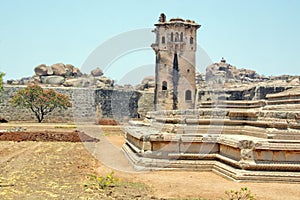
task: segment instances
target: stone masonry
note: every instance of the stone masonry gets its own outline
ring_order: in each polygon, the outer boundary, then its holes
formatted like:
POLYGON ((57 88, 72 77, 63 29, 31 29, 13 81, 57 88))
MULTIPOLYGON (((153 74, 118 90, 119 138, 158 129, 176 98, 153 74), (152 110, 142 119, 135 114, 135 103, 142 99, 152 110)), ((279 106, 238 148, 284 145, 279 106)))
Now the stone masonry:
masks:
POLYGON ((298 83, 299 79, 293 79, 286 87, 279 88, 262 85, 258 86, 255 91, 250 90, 246 92, 224 92, 224 86, 233 82, 237 76, 242 79, 242 83, 260 79, 254 71, 237 70, 222 59, 221 63, 212 65, 207 74, 209 92, 198 87, 198 93, 197 100, 190 97, 187 100, 187 94, 196 91, 195 85, 195 72, 190 70, 195 66, 194 53, 195 42, 191 39, 196 37, 196 31, 200 26, 193 22, 178 18, 167 21, 165 15, 161 14, 159 23, 155 24, 156 41, 152 46, 156 55, 156 83, 154 97, 155 111, 147 113, 143 121, 130 121, 128 126, 124 127, 126 142, 123 146, 122 150, 129 160, 137 170, 187 169, 191 170, 212 171, 229 179, 237 181, 271 181, 300 182, 300 89, 299 85, 291 88, 290 84, 292 82, 298 83), (195 102, 199 102, 196 109, 191 105, 195 102), (188 73, 194 74, 190 79, 188 73), (217 75, 215 71, 221 71, 217 75))
MULTIPOLYGON (((128 118, 134 118, 138 116, 138 102, 141 95, 139 92, 122 90, 97 89, 89 88, 76 88, 54 87, 50 87, 58 92, 69 96, 72 101, 73 107, 66 110, 57 111, 57 110, 45 116, 45 122, 94 122, 100 118, 115 118, 121 120, 128 118)), ((35 117, 31 111, 25 109, 21 109, 17 107, 12 107, 10 100, 17 91, 25 87, 26 86, 4 86, 4 90, 2 94, 0 108, 0 116, 10 121, 36 121, 35 117)))
POLYGON ((185 20, 178 18, 174 18, 167 21, 165 14, 160 15, 159 22, 155 24, 156 28, 154 30, 156 36, 156 40, 152 47, 156 54, 155 83, 155 93, 154 102, 156 110, 175 109, 189 109, 194 108, 195 104, 196 83, 195 80, 195 55, 197 43, 196 42, 196 32, 200 25, 190 20, 185 20))

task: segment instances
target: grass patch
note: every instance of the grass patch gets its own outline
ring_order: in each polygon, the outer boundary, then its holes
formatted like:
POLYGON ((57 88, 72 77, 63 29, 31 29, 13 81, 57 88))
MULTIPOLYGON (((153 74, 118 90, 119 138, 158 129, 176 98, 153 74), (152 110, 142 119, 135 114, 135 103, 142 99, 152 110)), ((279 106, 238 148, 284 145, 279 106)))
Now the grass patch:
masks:
POLYGON ((140 191, 149 189, 149 185, 148 187, 146 184, 139 182, 134 182, 122 181, 124 182, 120 182, 119 186, 125 187, 129 187, 140 191))
POLYGON ((75 125, 62 125, 60 126, 54 126, 55 129, 73 129, 78 127, 75 125))
POLYGON ((125 135, 121 132, 105 132, 104 131, 103 136, 122 136, 125 135))
POLYGON ((91 175, 90 174, 88 183, 84 184, 86 191, 96 191, 100 194, 110 198, 113 199, 127 199, 125 200, 132 199, 140 199, 140 197, 144 197, 150 195, 149 188, 146 184, 138 182, 134 182, 124 181, 114 176, 114 172, 112 172, 104 176, 101 176, 91 175))

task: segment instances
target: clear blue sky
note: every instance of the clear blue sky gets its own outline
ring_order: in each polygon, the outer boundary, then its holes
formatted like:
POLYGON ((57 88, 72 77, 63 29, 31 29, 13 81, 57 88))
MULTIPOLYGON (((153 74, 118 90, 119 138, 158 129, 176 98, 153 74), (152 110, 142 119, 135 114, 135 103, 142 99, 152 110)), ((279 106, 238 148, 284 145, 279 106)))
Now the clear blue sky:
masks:
MULTIPOLYGON (((269 75, 292 74, 300 75, 299 65, 300 51, 300 1, 296 0, 221 0, 193 0, 128 0, 124 1, 111 0, 107 1, 93 0, 42 0, 0 0, 0 70, 7 74, 5 79, 17 78, 34 75, 33 68, 42 63, 49 65, 59 62, 70 63, 80 68, 89 56, 99 45, 113 37, 124 32, 144 28, 153 28, 153 24, 157 21, 160 13, 164 12, 168 18, 177 17, 194 20, 203 26, 198 30, 197 42, 207 53, 214 62, 220 61, 221 57, 225 57, 229 63, 236 66, 255 70, 261 74, 269 75)), ((139 59, 135 58, 134 54, 125 58, 124 63, 117 61, 120 70, 116 67, 108 75, 120 80, 117 74, 129 69, 131 64, 135 65, 148 64, 154 60, 154 52, 149 51, 143 55, 137 55, 139 59), (145 59, 137 63, 134 62, 145 59)))

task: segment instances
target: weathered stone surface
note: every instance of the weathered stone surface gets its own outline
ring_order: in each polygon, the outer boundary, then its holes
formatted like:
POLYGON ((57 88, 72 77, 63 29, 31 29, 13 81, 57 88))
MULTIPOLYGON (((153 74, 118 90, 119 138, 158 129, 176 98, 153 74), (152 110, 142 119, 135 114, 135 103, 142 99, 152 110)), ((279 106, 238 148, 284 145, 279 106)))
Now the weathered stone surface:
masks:
POLYGON ((63 86, 68 87, 78 87, 82 86, 83 80, 81 78, 77 78, 75 79, 68 79, 64 81, 63 86))
POLYGON ((51 66, 47 66, 47 75, 53 75, 54 73, 51 66))
MULTIPOLYGON (((80 123, 84 121, 91 122, 96 122, 97 119, 102 118, 113 118, 116 120, 122 120, 125 118, 138 117, 137 108, 138 110, 138 101, 141 94, 133 91, 128 92, 123 90, 120 91, 116 90, 102 89, 84 88, 80 87, 80 88, 49 87, 55 91, 69 96, 72 100, 72 108, 69 108, 60 112, 58 110, 53 112, 46 116, 45 122, 60 122, 58 123, 67 122, 80 123)), ((11 98, 16 92, 25 87, 26 86, 6 86, 5 84, 2 94, 2 101, 0 104, 0 116, 9 121, 36 121, 34 114, 29 109, 21 109, 17 107, 12 107, 11 98)))
POLYGON ((32 77, 30 81, 31 83, 35 83, 36 84, 41 83, 41 77, 36 75, 32 77))
POLYGON ((31 77, 24 77, 20 79, 20 84, 25 85, 27 85, 31 83, 31 77))
POLYGON ((114 81, 107 77, 103 76, 102 76, 97 79, 101 82, 102 82, 107 85, 112 86, 113 86, 114 82, 114 81))
POLYGON ((264 78, 259 75, 253 70, 245 69, 243 68, 239 69, 236 67, 229 64, 223 59, 222 58, 221 62, 212 64, 206 68, 206 75, 205 80, 211 82, 220 83, 221 81, 226 82, 239 81, 244 82, 242 81, 251 82, 257 82, 262 80, 264 78))
POLYGON ((65 67, 66 71, 66 75, 67 77, 72 76, 73 76, 73 74, 74 66, 70 64, 66 64, 65 67))
POLYGON ((41 65, 36 66, 34 69, 36 75, 41 76, 48 75, 48 69, 46 65, 45 64, 41 64, 41 65))
POLYGON ((55 76, 42 76, 41 79, 43 84, 47 84, 60 85, 64 82, 65 78, 61 76, 57 76, 53 75, 55 76))
POLYGON ((51 65, 52 71, 53 69, 53 74, 56 75, 60 76, 64 76, 68 73, 67 72, 65 65, 62 63, 58 63, 51 65))
MULTIPOLYGON (((195 56, 197 43, 196 38, 197 30, 201 26, 195 22, 183 20, 179 18, 175 18, 159 23, 155 24, 155 31, 156 37, 155 42, 151 46, 156 55, 155 72, 156 79, 154 99, 156 110, 184 109, 193 108, 196 102, 195 95, 196 88, 195 73, 195 56)), ((144 85, 145 89, 149 89, 148 85, 144 85)))
POLYGON ((79 68, 76 67, 71 64, 66 64, 65 67, 67 72, 66 74, 67 78, 69 76, 77 77, 80 77, 82 74, 79 68))
POLYGON ((154 90, 155 86, 155 77, 153 76, 149 76, 145 77, 142 81, 141 84, 137 85, 136 88, 138 90, 148 90, 153 88, 154 90))
POLYGON ((154 98, 154 94, 153 92, 141 91, 142 96, 140 98, 138 102, 138 112, 141 118, 145 118, 145 117, 149 111, 154 111, 154 106, 153 102, 154 98))
POLYGON ((144 85, 149 83, 150 82, 154 82, 155 81, 155 77, 153 76, 149 76, 145 77, 142 81, 142 85, 143 83, 144 85))
POLYGON ((102 76, 103 75, 103 71, 98 67, 97 68, 91 71, 91 75, 94 76, 102 76))
POLYGON ((75 67, 74 67, 72 72, 73 74, 73 76, 78 77, 82 76, 82 73, 79 68, 75 67))
POLYGON ((105 83, 98 80, 97 79, 96 86, 98 88, 105 88, 106 86, 106 84, 105 83))
POLYGON ((149 169, 160 168, 175 168, 208 170, 214 169, 225 176, 230 175, 231 178, 242 181, 256 180, 273 181, 279 180, 300 182, 300 174, 293 176, 299 171, 300 167, 299 161, 300 157, 300 127, 297 121, 300 117, 300 114, 294 109, 290 109, 289 105, 294 105, 296 98, 300 99, 294 92, 291 96, 289 92, 283 92, 282 94, 272 95, 272 106, 277 105, 285 104, 285 110, 281 111, 275 109, 264 110, 268 105, 268 100, 255 102, 249 101, 235 101, 235 107, 233 107, 234 101, 223 102, 224 107, 207 107, 197 111, 189 110, 178 110, 156 111, 148 113, 147 118, 147 126, 140 123, 128 123, 131 125, 123 129, 126 136, 126 143, 122 148, 132 163, 137 167, 144 167, 149 169), (213 166, 207 163, 214 160, 213 166), (247 170, 247 174, 243 174, 243 170, 247 170), (280 179, 276 173, 280 171, 280 179), (225 105, 232 106, 228 109, 225 105), (232 174, 238 174, 238 176, 232 176, 232 174), (290 101, 292 95, 294 99, 290 101), (223 167, 215 167, 219 165, 223 167))

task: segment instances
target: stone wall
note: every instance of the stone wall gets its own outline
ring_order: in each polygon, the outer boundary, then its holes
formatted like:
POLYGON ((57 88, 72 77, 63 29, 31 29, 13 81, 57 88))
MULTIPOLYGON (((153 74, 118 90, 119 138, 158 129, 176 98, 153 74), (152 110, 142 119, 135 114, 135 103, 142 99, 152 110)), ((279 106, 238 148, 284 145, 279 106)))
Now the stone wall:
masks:
POLYGON ((154 94, 153 92, 143 91, 141 92, 141 96, 138 102, 138 112, 141 118, 144 118, 149 111, 154 111, 154 94))
POLYGON ((125 120, 131 118, 136 118, 139 116, 138 113, 138 102, 141 96, 141 93, 135 91, 125 90, 95 90, 95 102, 97 106, 96 109, 103 113, 98 113, 98 115, 104 117, 113 118, 117 120, 125 120))
MULTIPOLYGON (((74 88, 54 87, 50 87, 60 93, 67 95, 71 98, 73 107, 66 110, 56 110, 45 116, 44 122, 67 122, 71 123, 74 122, 78 123, 83 122, 93 122, 100 118, 114 118, 120 120, 127 118, 138 117, 138 103, 141 93, 133 91, 113 90, 96 89, 86 88, 74 88)), ((36 121, 34 114, 30 111, 25 109, 21 109, 17 107, 13 107, 11 103, 11 99, 16 92, 25 87, 26 86, 4 86, 4 88, 1 99, 0 108, 0 116, 10 121, 36 121)))
POLYGON ((198 103, 200 103, 204 101, 225 100, 257 100, 266 99, 267 94, 273 94, 277 93, 282 92, 291 88, 293 88, 290 86, 255 86, 247 89, 245 88, 227 89, 223 88, 215 89, 207 89, 201 90, 201 88, 198 92, 198 103))

